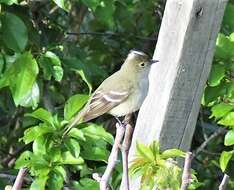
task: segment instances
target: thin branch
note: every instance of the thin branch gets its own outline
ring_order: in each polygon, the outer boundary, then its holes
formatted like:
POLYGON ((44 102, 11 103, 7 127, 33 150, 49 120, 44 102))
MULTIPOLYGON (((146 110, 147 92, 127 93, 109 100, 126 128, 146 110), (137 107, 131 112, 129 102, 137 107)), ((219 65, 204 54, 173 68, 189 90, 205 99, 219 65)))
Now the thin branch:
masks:
POLYGON ((200 152, 204 150, 204 149, 210 142, 211 141, 217 137, 222 134, 225 134, 226 130, 227 129, 221 128, 220 128, 211 135, 206 139, 208 140, 206 140, 194 151, 193 156, 193 157, 197 156, 200 152))
POLYGON ((144 37, 140 36, 132 35, 117 33, 109 32, 78 32, 80 33, 76 32, 66 32, 66 35, 73 35, 77 36, 84 35, 99 36, 114 37, 132 37, 134 38, 143 40, 148 41, 155 41, 158 39, 156 38, 144 37))
POLYGON ((220 185, 219 186, 219 190, 225 190, 229 181, 229 177, 230 178, 227 174, 224 174, 224 176, 220 185))
POLYGON ((25 177, 27 173, 27 169, 25 168, 21 168, 19 171, 14 184, 12 190, 21 190, 22 185, 24 180, 24 176, 25 177))
POLYGON ((190 172, 192 159, 193 157, 192 158, 192 154, 191 152, 187 152, 185 160, 183 172, 182 177, 182 182, 180 190, 187 190, 188 187, 191 182, 191 174, 190 172))
POLYGON ((108 162, 107 167, 102 177, 101 176, 100 185, 100 190, 109 190, 108 183, 108 182, 115 167, 117 163, 119 147, 123 138, 125 130, 124 126, 122 126, 117 123, 116 124, 116 134, 114 144, 111 151, 110 155, 108 159, 108 162))
POLYGON ((122 157, 123 163, 123 173, 121 185, 122 189, 129 190, 129 180, 128 163, 128 156, 129 150, 131 143, 132 136, 133 132, 133 128, 131 124, 129 124, 131 117, 131 115, 128 119, 126 115, 125 120, 127 122, 126 127, 125 134, 123 142, 121 146, 122 157))
MULTIPOLYGON (((5 178, 11 181, 14 181, 15 180, 17 176, 9 174, 4 173, 0 173, 0 178, 5 178)), ((24 180, 28 183, 32 182, 32 179, 28 178, 29 177, 24 177, 24 180)))

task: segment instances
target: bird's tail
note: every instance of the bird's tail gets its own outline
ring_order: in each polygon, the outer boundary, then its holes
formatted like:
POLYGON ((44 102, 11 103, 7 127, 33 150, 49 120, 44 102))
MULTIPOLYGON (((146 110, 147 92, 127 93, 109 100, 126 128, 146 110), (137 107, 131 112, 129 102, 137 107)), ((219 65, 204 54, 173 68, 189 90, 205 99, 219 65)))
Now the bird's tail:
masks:
POLYGON ((68 134, 71 129, 82 122, 83 115, 82 112, 78 113, 71 121, 72 122, 69 122, 65 129, 65 130, 62 137, 64 137, 68 134))

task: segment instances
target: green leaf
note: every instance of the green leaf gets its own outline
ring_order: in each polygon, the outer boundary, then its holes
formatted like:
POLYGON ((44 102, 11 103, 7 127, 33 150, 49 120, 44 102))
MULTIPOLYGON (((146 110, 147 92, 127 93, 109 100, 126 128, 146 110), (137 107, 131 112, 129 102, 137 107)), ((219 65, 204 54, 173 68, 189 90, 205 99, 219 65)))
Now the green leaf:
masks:
POLYGON ((8 5, 17 4, 18 2, 18 0, 0 0, 0 3, 3 3, 8 5))
POLYGON ((233 127, 234 125, 234 112, 231 112, 229 113, 221 119, 218 123, 219 124, 226 126, 228 126, 233 127))
POLYGON ((234 6, 231 2, 229 3, 228 3, 225 9, 225 12, 223 20, 223 24, 222 24, 225 28, 226 30, 230 31, 234 31, 234 27, 233 20, 230 18, 234 18, 234 6))
POLYGON ((221 102, 222 103, 218 104, 215 105, 211 108, 212 114, 210 117, 210 118, 215 117, 217 119, 218 119, 224 116, 232 110, 234 109, 234 105, 221 102))
POLYGON ((74 186, 75 190, 98 190, 99 188, 99 183, 96 181, 89 178, 83 178, 78 181, 80 182, 74 182, 74 186))
POLYGON ((83 133, 80 129, 74 128, 73 128, 69 131, 68 136, 78 139, 76 140, 81 140, 85 141, 86 139, 83 133))
POLYGON ((205 90, 204 97, 205 105, 207 105, 212 102, 217 100, 218 98, 218 97, 222 96, 226 94, 226 90, 225 85, 220 84, 220 85, 213 87, 207 86, 205 90))
POLYGON ((37 83, 35 82, 32 87, 31 91, 30 91, 23 97, 22 98, 20 103, 19 101, 19 105, 23 106, 24 107, 32 107, 34 110, 38 105, 40 93, 39 88, 37 83))
POLYGON ((113 28, 114 24, 113 16, 114 14, 115 9, 114 2, 114 1, 107 0, 103 0, 97 8, 96 6, 96 9, 94 13, 94 14, 101 23, 111 28, 113 28))
POLYGON ((46 123, 52 125, 50 126, 54 126, 54 122, 52 114, 46 110, 42 108, 40 108, 38 109, 32 113, 28 113, 24 115, 27 116, 35 118, 40 120, 46 123))
POLYGON ((78 94, 75 95, 69 98, 65 105, 64 110, 64 116, 65 120, 70 120, 75 114, 79 112, 79 111, 84 105, 87 101, 89 97, 88 95, 78 94))
POLYGON ((226 134, 225 136, 224 143, 226 146, 234 145, 234 130, 229 130, 226 134))
POLYGON ((27 144, 33 141, 39 137, 39 136, 49 133, 53 133, 55 130, 56 129, 52 127, 45 124, 40 124, 37 126, 31 127, 25 130, 24 135, 24 137, 22 138, 25 143, 26 144, 27 144))
POLYGON ((69 152, 71 151, 65 151, 67 152, 63 152, 62 157, 63 157, 62 164, 69 164, 73 165, 82 164, 84 163, 84 160, 80 157, 76 158, 69 152))
POLYGON ((219 163, 220 161, 220 167, 223 172, 224 172, 228 164, 228 163, 230 160, 234 152, 234 151, 223 151, 220 157, 219 163))
POLYGON ((105 129, 101 126, 94 124, 92 124, 87 127, 81 129, 79 129, 83 132, 84 136, 91 137, 89 138, 96 139, 102 139, 111 144, 113 144, 114 140, 113 136, 109 133, 105 131, 105 129))
POLYGON ((69 11, 71 7, 70 3, 68 2, 70 1, 64 0, 53 0, 57 5, 58 6, 66 11, 69 11))
POLYGON ((63 70, 61 66, 61 62, 58 56, 52 52, 48 51, 46 53, 40 56, 39 60, 40 68, 41 66, 43 70, 44 78, 47 80, 51 80, 52 75, 54 77, 56 81, 61 81, 63 76, 63 70))
POLYGON ((178 149, 167 149, 169 150, 165 150, 161 155, 161 158, 166 159, 174 157, 185 157, 185 152, 182 151, 178 149))
POLYGON ((234 42, 230 41, 229 37, 227 37, 223 34, 219 34, 216 42, 216 50, 215 55, 217 58, 224 59, 229 59, 229 58, 234 56, 234 42))
POLYGON ((23 21, 17 16, 11 13, 5 12, 5 13, 1 18, 3 31, 2 29, 2 37, 3 41, 7 47, 15 51, 16 52, 22 52, 25 48, 27 44, 28 40, 28 34, 27 29, 23 21))
POLYGON ((87 144, 86 142, 83 147, 84 147, 84 149, 81 153, 82 158, 86 159, 87 160, 104 161, 105 163, 108 159, 108 157, 110 153, 106 148, 106 144, 104 141, 104 143, 100 143, 100 141, 99 139, 96 145, 92 143, 88 142, 88 138, 87 140, 87 144), (101 147, 100 144, 102 145, 101 147))
POLYGON ((208 83, 211 86, 215 86, 219 85, 221 80, 224 78, 225 74, 225 66, 220 64, 214 64, 212 67, 211 72, 209 76, 208 83))
POLYGON ((13 64, 11 64, 10 68, 5 72, 3 77, 7 80, 10 87, 11 92, 13 96, 14 101, 16 105, 17 106, 23 103, 23 102, 27 96, 32 90, 34 84, 38 73, 39 72, 36 60, 32 57, 31 53, 27 52, 25 52, 25 53, 19 56, 13 64))
POLYGON ((16 160, 15 164, 15 168, 18 169, 22 167, 29 167, 31 165, 31 161, 33 157, 33 153, 30 151, 23 151, 25 152, 21 153, 20 157, 16 160))
POLYGON ((51 172, 49 176, 48 185, 48 189, 51 190, 58 190, 62 189, 64 180, 63 181, 63 176, 56 172, 51 172))
POLYGON ((67 176, 66 171, 63 166, 55 166, 53 170, 55 171, 53 172, 60 174, 63 178, 63 180, 66 180, 67 176))
POLYGON ((88 65, 83 63, 80 59, 76 58, 71 58, 69 59, 64 59, 64 63, 68 68, 69 69, 73 70, 77 73, 79 74, 82 79, 87 85, 89 89, 89 93, 91 93, 92 89, 91 80, 90 74, 91 76, 91 71, 90 71, 88 66, 90 65, 88 65))
POLYGON ((44 136, 40 136, 36 138, 33 143, 33 148, 32 146, 33 150, 33 153, 36 155, 41 155, 39 154, 44 155, 46 155, 47 143, 48 142, 46 137, 44 136))
POLYGON ((30 190, 45 190, 46 183, 48 179, 48 176, 44 176, 42 177, 36 178, 33 182, 30 187, 30 190))
POLYGON ((145 145, 141 143, 137 142, 136 145, 136 147, 137 153, 146 159, 152 161, 154 161, 154 159, 156 155, 154 155, 152 151, 145 145))
POLYGON ((66 139, 65 142, 65 146, 71 153, 75 158, 78 158, 80 153, 80 146, 78 142, 76 142, 78 141, 72 138, 68 138, 70 139, 66 139))

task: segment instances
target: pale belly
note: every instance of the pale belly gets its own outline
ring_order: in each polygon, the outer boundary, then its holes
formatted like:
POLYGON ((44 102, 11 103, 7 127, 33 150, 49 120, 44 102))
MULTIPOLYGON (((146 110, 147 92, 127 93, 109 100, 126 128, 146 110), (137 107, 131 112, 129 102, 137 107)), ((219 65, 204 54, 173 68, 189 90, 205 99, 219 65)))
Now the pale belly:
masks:
POLYGON ((108 113, 112 115, 117 116, 117 117, 126 115, 134 112, 138 110, 141 106, 148 92, 148 81, 145 82, 147 83, 140 84, 138 89, 132 94, 123 102, 110 110, 108 113))

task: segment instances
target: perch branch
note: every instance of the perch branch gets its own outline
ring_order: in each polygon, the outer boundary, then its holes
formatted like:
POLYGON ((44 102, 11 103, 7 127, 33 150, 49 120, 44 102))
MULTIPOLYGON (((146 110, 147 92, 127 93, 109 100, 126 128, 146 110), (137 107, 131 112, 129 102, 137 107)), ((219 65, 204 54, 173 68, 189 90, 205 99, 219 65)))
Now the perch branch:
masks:
POLYGON ((226 174, 224 174, 224 176, 220 185, 219 186, 219 190, 225 190, 229 181, 229 176, 226 174))
POLYGON ((21 190, 22 185, 24 180, 24 176, 25 177, 27 173, 27 169, 25 168, 21 168, 18 173, 16 179, 12 188, 12 190, 21 190))
POLYGON ((108 159, 108 162, 107 167, 102 177, 101 176, 100 185, 100 190, 109 190, 108 185, 109 178, 110 178, 112 173, 114 169, 116 164, 117 164, 118 152, 119 147, 123 138, 125 130, 125 128, 117 123, 116 126, 116 134, 115 139, 110 155, 108 159))
POLYGON ((187 190, 188 187, 191 182, 191 173, 190 173, 192 158, 192 154, 191 152, 187 152, 185 159, 184 167, 182 177, 182 182, 180 190, 187 190))
POLYGON ((132 136, 133 132, 133 128, 131 124, 130 125, 131 116, 126 116, 125 119, 126 127, 125 134, 123 142, 121 146, 122 157, 123 163, 123 173, 121 185, 125 190, 129 190, 129 181, 128 164, 128 156, 129 150, 131 143, 132 136))

